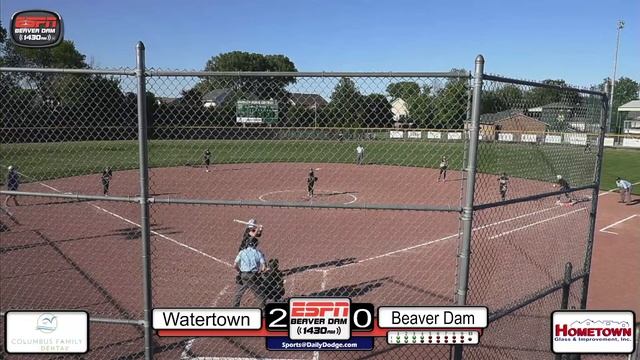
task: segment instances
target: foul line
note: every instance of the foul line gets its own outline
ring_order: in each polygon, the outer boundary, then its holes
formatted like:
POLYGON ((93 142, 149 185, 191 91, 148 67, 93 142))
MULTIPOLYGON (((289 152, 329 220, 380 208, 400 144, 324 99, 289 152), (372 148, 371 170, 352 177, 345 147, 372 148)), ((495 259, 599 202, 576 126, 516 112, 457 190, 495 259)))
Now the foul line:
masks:
POLYGON ((599 230, 600 232, 613 234, 618 235, 618 233, 610 231, 607 231, 607 228, 608 229, 624 222, 628 220, 637 216, 640 216, 640 214, 635 214, 616 222, 609 225, 599 230))
MULTIPOLYGON (((181 354, 181 360, 222 360, 226 359, 231 360, 250 360, 256 358, 248 357, 193 357, 188 355, 194 343, 195 339, 190 339, 185 345, 181 354)), ((150 230, 152 234, 159 236, 174 243, 175 244, 195 252, 197 253, 229 267, 233 267, 233 265, 223 260, 219 259, 200 250, 180 242, 156 231, 150 230)), ((132 221, 112 212, 94 204, 88 204, 95 208, 141 229, 140 225, 132 221)), ((62 191, 41 182, 39 184, 61 194, 62 191)), ((219 293, 215 301, 214 306, 217 302, 218 298, 226 292, 227 286, 219 293)), ((312 360, 317 360, 319 357, 319 352, 314 352, 312 360)), ((266 360, 288 360, 278 358, 270 359, 263 359, 266 360)), ((288 359, 291 360, 305 360, 303 359, 288 359)), ((323 282, 323 288, 324 286, 324 280, 323 282)), ((326 282, 326 277, 324 279, 326 282)))
MULTIPOLYGON (((339 267, 342 268, 385 257, 430 245, 457 237, 461 235, 461 233, 456 233, 448 236, 433 240, 430 240, 419 244, 396 250, 357 261, 356 262, 339 267)), ((472 229, 473 232, 516 220, 549 211, 557 208, 557 206, 553 206, 548 208, 510 218, 496 222, 480 226, 472 229)), ((509 232, 503 233, 490 238, 491 239, 506 235, 509 233, 521 230, 561 217, 586 209, 582 208, 577 210, 534 223, 521 228, 514 229, 509 232)), ((614 188, 606 192, 602 192, 597 196, 602 196, 613 192, 618 188, 614 188)), ((332 268, 325 271, 331 271, 339 268, 332 268)), ((632 185, 640 184, 640 182, 637 182, 632 185)))
MULTIPOLYGON (((598 196, 606 195, 616 191, 619 188, 615 187, 617 188, 613 188, 605 192, 600 193, 598 196)), ((639 182, 632 183, 632 185, 636 185, 640 184, 640 180, 639 182)))
MULTIPOLYGON (((195 252, 201 255, 211 259, 219 263, 227 266, 232 268, 233 265, 225 261, 215 257, 200 250, 185 244, 172 238, 168 236, 153 230, 149 230, 151 234, 158 236, 175 244, 182 247, 195 252)), ((103 208, 94 204, 88 203, 93 207, 102 211, 112 216, 137 227, 141 229, 141 226, 135 222, 103 208)), ((38 183, 43 186, 59 193, 63 192, 53 187, 41 182, 38 183)))
MULTIPOLYGON (((382 254, 364 259, 339 267, 321 271, 330 271, 344 268, 355 265, 400 253, 440 242, 456 238, 462 234, 460 233, 456 233, 437 239, 428 241, 415 245, 392 251, 382 254)), ((516 220, 545 212, 559 208, 556 206, 551 207, 529 213, 524 214, 503 220, 473 228, 473 232, 516 220)))
POLYGON ((517 228, 507 231, 501 233, 493 236, 489 238, 490 240, 507 235, 511 234, 511 233, 523 230, 533 226, 535 226, 552 220, 563 217, 582 211, 586 211, 588 209, 584 208, 581 208, 562 214, 536 222, 517 228))

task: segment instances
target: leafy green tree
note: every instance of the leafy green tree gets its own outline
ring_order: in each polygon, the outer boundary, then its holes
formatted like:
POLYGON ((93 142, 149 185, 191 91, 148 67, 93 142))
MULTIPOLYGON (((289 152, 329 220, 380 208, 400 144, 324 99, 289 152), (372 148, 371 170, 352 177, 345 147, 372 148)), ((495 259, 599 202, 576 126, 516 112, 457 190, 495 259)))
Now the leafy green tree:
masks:
POLYGON ((432 123, 435 115, 435 102, 434 104, 435 97, 431 95, 428 89, 423 91, 423 93, 418 97, 415 100, 409 107, 409 116, 412 122, 414 122, 418 127, 423 128, 427 128, 432 127, 432 123))
POLYGON ((7 33, 6 28, 5 30, 3 26, 2 28, 2 23, 0 20, 0 44, 4 45, 5 41, 7 38, 7 33))
POLYGON ((388 94, 394 99, 402 99, 408 103, 408 104, 419 96, 421 95, 421 90, 419 85, 416 82, 404 81, 403 82, 393 83, 389 84, 386 89, 388 94))
MULTIPOLYGON (((531 107, 536 107, 548 105, 554 103, 561 103, 565 105, 574 105, 580 103, 580 96, 577 91, 563 90, 554 88, 540 87, 534 87, 524 95, 525 101, 531 107)), ((560 87, 568 87, 567 83, 561 79, 554 80, 550 79, 542 80, 543 84, 559 86, 560 87)))
POLYGON ((318 109, 309 108, 299 105, 294 106, 290 106, 284 116, 280 118, 280 126, 299 127, 313 127, 319 125, 319 121, 321 120, 321 116, 322 110, 318 109))
POLYGON ((363 124, 361 122, 362 106, 362 95, 356 86, 355 82, 351 79, 345 77, 340 79, 333 92, 330 98, 331 100, 329 105, 330 109, 330 118, 327 126, 353 127, 359 127, 363 124))
MULTIPOLYGON (((77 50, 74 43, 69 40, 64 40, 58 45, 52 48, 38 49, 16 47, 12 44, 7 44, 7 58, 9 66, 24 67, 51 68, 89 68, 85 61, 86 57, 77 50)), ((55 80, 59 77, 64 77, 70 75, 55 75, 43 73, 24 73, 20 77, 34 84, 43 100, 56 100, 51 98, 51 94, 55 92, 54 86, 55 80)))
POLYGON ((385 96, 381 94, 371 94, 361 98, 364 105, 363 118, 365 127, 381 128, 390 127, 393 122, 393 115, 391 111, 391 104, 385 96))
MULTIPOLYGON (((229 89, 233 90, 232 98, 227 99, 222 107, 216 107, 215 111, 209 109, 210 117, 223 115, 224 119, 215 122, 228 124, 230 118, 227 114, 235 114, 235 105, 237 100, 257 97, 261 100, 274 100, 278 102, 279 112, 285 115, 289 106, 287 86, 296 82, 295 77, 269 76, 213 76, 207 77, 194 88, 203 95, 214 89, 229 89)), ((211 57, 205 65, 205 71, 222 72, 297 72, 295 65, 289 58, 283 55, 268 55, 238 51, 232 51, 211 57)), ((199 109, 203 105, 197 105, 199 109)), ((195 109, 189 111, 200 111, 195 109)))
MULTIPOLYGON (((612 129, 615 129, 618 133, 622 131, 623 122, 617 120, 619 115, 621 120, 625 113, 618 114, 618 108, 628 102, 639 98, 640 84, 636 81, 627 77, 620 77, 616 82, 614 92, 612 111, 612 129)), ((605 78, 599 86, 600 91, 604 91, 607 83, 610 82, 610 78, 605 78)))
MULTIPOLYGON (((257 72, 296 72, 297 70, 293 62, 287 57, 283 55, 267 55, 237 51, 232 51, 215 56, 209 59, 205 66, 205 71, 224 72, 230 71, 257 72)), ((228 88, 251 93, 263 99, 280 99, 286 96, 285 87, 296 82, 294 77, 276 77, 262 76, 258 77, 250 76, 241 77, 235 76, 216 76, 207 78, 199 85, 199 90, 203 93, 216 89, 228 88)))
MULTIPOLYGON (((120 125, 131 125, 132 116, 135 112, 135 103, 131 107, 122 92, 118 78, 100 75, 78 74, 57 74, 29 72, 0 75, 0 91, 4 96, 0 96, 7 99, 5 104, 0 99, 0 108, 6 109, 6 113, 12 117, 22 117, 21 122, 36 125, 56 124, 57 125, 98 127, 120 125), (12 91, 6 90, 10 83, 12 91), (20 99, 18 104, 15 99, 20 99)), ((43 49, 34 49, 17 47, 7 39, 5 28, 0 27, 0 62, 1 66, 47 68, 76 68, 84 69, 89 67, 85 60, 86 56, 77 49, 73 41, 65 40, 56 47, 43 49)), ((73 132, 82 136, 80 131, 73 132)))
POLYGON ((482 114, 499 112, 507 110, 523 110, 527 108, 527 105, 525 101, 523 91, 515 85, 506 85, 496 89, 486 90, 482 92, 481 111, 482 114))
MULTIPOLYGON (((469 86, 468 79, 464 78, 449 78, 445 86, 435 95, 434 102, 434 117, 430 125, 435 128, 462 128, 466 117, 469 98, 469 86)), ((456 69, 452 69, 452 72, 466 73, 466 70, 456 69)))

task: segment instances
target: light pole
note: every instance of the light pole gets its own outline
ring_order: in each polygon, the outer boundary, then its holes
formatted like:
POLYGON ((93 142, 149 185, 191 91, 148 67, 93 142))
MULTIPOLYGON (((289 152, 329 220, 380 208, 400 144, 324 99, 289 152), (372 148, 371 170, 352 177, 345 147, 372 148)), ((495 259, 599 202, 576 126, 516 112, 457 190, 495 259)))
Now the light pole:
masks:
MULTIPOLYGON (((617 25, 617 37, 615 54, 614 61, 614 66, 611 91, 609 109, 609 119, 608 132, 611 132, 611 127, 613 110, 613 106, 616 76, 617 69, 618 49, 619 51, 620 34, 625 24, 623 20, 618 20, 617 25)), ((617 131, 618 125, 616 121, 616 133, 617 131)))

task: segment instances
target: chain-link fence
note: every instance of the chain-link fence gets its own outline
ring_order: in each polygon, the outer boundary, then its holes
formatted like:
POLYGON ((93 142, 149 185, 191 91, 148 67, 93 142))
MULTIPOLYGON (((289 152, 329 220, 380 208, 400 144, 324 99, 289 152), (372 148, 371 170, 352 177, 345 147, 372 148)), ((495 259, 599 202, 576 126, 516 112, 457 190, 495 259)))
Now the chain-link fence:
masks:
POLYGON ((0 311, 32 308, 85 309, 92 314, 92 358, 312 358, 550 358, 547 334, 550 311, 561 308, 556 292, 546 291, 562 285, 565 262, 580 268, 572 299, 585 307, 601 161, 606 94, 485 75, 479 62, 473 75, 466 72, 420 73, 313 73, 197 72, 144 69, 144 51, 140 47, 136 70, 0 69, 1 166, 11 166, 2 214, 0 311), (417 347, 388 345, 378 338, 373 352, 332 352, 312 353, 266 352, 264 341, 254 338, 156 338, 148 327, 151 307, 203 307, 260 306, 263 301, 285 300, 294 296, 346 296, 376 305, 448 305, 479 304, 488 306, 493 320, 479 347, 417 347), (260 285, 240 297, 234 264, 240 249, 256 246, 268 257, 269 268, 260 285), (530 328, 529 338, 505 340, 523 321, 530 328), (252 219, 263 228, 259 237, 241 222, 252 219), (524 352, 507 347, 516 342, 530 344, 524 352))

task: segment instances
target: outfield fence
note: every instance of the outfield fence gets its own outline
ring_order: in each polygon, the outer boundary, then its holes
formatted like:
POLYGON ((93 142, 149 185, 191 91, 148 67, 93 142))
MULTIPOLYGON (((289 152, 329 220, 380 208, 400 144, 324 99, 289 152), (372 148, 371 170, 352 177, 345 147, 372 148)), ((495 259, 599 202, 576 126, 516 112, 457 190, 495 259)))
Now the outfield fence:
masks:
MULTIPOLYGON (((2 190, 2 196, 14 196, 21 206, 2 207, 0 312, 22 309, 85 309, 90 312, 92 343, 91 358, 314 358, 427 358, 440 359, 551 358, 548 329, 551 311, 563 308, 586 308, 603 146, 630 146, 638 139, 605 137, 608 96, 603 92, 531 82, 484 74, 484 59, 479 55, 473 72, 349 73, 163 71, 146 68, 144 46, 138 43, 136 69, 73 69, 0 68, 0 165, 16 167, 22 183, 18 190, 2 190), (244 228, 231 220, 255 218, 266 227, 261 245, 271 257, 279 257, 287 296, 346 296, 376 305, 486 305, 490 312, 490 324, 477 346, 443 345, 428 347, 395 346, 377 338, 373 352, 265 352, 264 341, 248 338, 158 338, 150 328, 152 307, 230 307, 236 283, 233 264, 244 228), (319 178, 312 197, 307 194, 307 178, 310 168, 319 178), (552 187, 558 174, 571 183, 570 191, 552 187), (505 173, 509 180, 504 196, 500 193, 498 175, 505 173), (440 181, 443 162, 449 173, 440 181), (102 173, 111 166, 113 178, 102 173)), ((260 306, 258 299, 248 293, 241 306, 260 306)))

